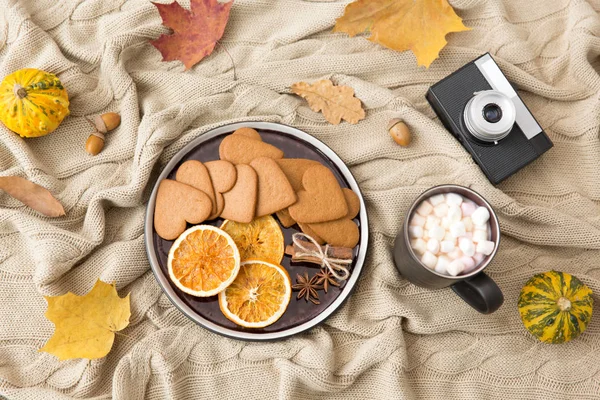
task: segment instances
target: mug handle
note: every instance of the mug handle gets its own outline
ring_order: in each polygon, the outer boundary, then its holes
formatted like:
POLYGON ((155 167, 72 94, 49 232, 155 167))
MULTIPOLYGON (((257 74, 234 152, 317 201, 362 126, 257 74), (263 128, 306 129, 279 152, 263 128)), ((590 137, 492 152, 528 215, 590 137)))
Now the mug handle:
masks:
POLYGON ((493 313, 503 304, 504 298, 503 293, 494 281, 484 273, 482 272, 473 277, 460 281, 451 286, 454 292, 468 304, 480 313, 487 314, 493 313))

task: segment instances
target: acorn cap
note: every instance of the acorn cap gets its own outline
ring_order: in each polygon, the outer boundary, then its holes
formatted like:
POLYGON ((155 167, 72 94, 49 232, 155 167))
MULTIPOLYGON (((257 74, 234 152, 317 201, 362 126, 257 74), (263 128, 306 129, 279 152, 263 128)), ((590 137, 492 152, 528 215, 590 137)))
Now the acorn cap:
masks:
POLYGON ((388 124, 387 130, 390 130, 392 127, 401 122, 403 122, 403 120, 398 118, 393 118, 395 119, 390 120, 388 124))

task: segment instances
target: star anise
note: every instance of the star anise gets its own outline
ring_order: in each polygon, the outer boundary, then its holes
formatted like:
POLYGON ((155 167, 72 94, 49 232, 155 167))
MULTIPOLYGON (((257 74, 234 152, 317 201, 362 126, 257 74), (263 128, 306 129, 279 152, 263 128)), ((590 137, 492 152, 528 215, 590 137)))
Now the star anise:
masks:
POLYGON ((326 294, 328 291, 329 285, 332 285, 338 287, 340 286, 340 282, 337 281, 333 276, 330 270, 328 269, 320 269, 322 270, 315 275, 317 279, 315 284, 322 285, 323 289, 326 294))
POLYGON ((316 275, 309 279, 308 273, 306 271, 303 276, 298 274, 296 280, 297 284, 293 285, 292 289, 300 291, 298 292, 297 299, 303 298, 304 296, 306 302, 311 301, 314 305, 319 305, 318 295, 317 290, 320 290, 321 288, 317 282, 318 276, 316 275))

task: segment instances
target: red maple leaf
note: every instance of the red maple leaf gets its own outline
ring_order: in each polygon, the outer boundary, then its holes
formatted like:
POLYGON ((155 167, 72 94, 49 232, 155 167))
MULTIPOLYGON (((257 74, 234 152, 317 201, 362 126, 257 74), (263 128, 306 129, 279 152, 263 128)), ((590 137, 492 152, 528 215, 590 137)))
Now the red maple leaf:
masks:
POLYGON ((230 9, 234 0, 227 3, 220 3, 215 0, 191 0, 191 11, 186 10, 176 1, 170 4, 153 3, 158 9, 164 25, 172 29, 174 33, 170 35, 162 35, 150 43, 161 52, 164 61, 181 60, 185 66, 185 70, 189 69, 205 57, 211 54, 217 42, 222 36, 229 17, 230 9))

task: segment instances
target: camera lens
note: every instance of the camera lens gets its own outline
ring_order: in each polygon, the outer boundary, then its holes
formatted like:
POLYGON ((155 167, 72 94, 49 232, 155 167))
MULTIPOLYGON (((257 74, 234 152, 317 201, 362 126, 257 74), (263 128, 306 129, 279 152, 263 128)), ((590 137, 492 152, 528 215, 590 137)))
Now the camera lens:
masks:
POLYGON ((463 121, 469 133, 475 138, 481 141, 497 143, 509 135, 516 120, 516 111, 514 103, 508 96, 501 92, 493 90, 487 90, 474 93, 474 97, 472 97, 466 105, 463 114, 463 121))
POLYGON ((483 111, 483 116, 485 120, 491 123, 495 123, 499 122, 502 118, 502 110, 497 104, 491 103, 484 106, 483 111))

